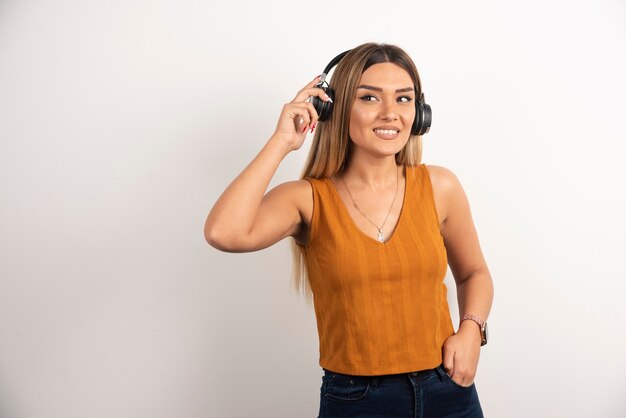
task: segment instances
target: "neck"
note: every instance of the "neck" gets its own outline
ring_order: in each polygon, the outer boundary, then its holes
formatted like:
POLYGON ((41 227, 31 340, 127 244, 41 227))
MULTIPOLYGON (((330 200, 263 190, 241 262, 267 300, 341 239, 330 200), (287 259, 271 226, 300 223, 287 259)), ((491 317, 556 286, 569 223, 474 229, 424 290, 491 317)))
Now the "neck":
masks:
POLYGON ((396 187, 398 179, 398 167, 395 161, 395 156, 392 155, 384 158, 360 158, 351 160, 342 175, 343 179, 353 187, 367 189, 375 192, 396 187))

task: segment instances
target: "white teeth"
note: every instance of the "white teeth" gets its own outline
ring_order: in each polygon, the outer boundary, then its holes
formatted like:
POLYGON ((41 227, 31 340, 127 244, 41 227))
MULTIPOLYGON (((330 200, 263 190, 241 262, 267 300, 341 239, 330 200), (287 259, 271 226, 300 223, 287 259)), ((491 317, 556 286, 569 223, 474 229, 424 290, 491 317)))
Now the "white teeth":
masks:
POLYGON ((399 132, 396 130, 389 130, 375 129, 375 132, 380 133, 385 135, 389 135, 396 134, 399 132))

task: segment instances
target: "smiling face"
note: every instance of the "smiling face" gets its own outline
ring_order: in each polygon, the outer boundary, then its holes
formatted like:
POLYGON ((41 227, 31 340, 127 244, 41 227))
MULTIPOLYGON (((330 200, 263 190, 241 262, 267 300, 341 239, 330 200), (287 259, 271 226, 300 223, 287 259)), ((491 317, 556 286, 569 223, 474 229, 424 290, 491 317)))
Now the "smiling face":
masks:
POLYGON ((398 65, 391 63, 379 63, 371 66, 362 74, 350 113, 349 134, 356 148, 381 156, 393 155, 402 150, 408 140, 415 115, 415 95, 414 84, 408 72, 398 65))

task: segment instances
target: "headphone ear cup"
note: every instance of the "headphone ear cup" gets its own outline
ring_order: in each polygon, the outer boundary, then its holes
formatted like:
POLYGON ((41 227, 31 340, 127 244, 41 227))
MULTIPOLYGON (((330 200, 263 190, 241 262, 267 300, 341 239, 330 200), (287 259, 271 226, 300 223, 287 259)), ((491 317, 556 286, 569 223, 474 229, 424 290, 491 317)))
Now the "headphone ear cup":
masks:
MULTIPOLYGON (((311 102, 313 105, 318 115, 318 121, 323 122, 329 119, 332 113, 333 103, 329 101, 324 101, 317 96, 312 96, 311 102)), ((315 86, 325 91, 328 96, 334 101, 334 90, 329 87, 315 86)))
POLYGON ((431 125, 432 117, 431 106, 419 100, 416 104, 416 113, 413 125, 412 124, 411 135, 422 135, 426 134, 429 130, 431 125))

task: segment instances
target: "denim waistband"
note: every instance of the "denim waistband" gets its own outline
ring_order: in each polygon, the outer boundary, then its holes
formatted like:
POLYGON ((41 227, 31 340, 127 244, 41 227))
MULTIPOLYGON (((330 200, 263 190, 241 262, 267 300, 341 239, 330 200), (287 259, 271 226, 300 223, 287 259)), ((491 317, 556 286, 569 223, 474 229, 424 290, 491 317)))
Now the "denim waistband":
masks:
POLYGON ((440 365, 435 368, 416 371, 406 372, 393 374, 375 375, 355 375, 339 373, 323 368, 324 374, 327 378, 332 378, 335 376, 342 376, 346 378, 357 380, 370 380, 376 382, 383 380, 406 380, 407 378, 411 378, 419 380, 425 380, 436 374, 441 379, 443 379, 445 372, 442 365, 440 365))

